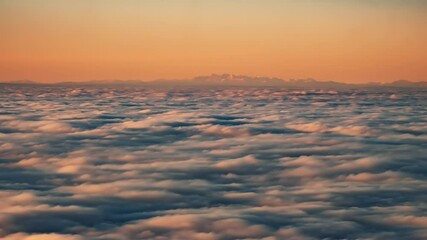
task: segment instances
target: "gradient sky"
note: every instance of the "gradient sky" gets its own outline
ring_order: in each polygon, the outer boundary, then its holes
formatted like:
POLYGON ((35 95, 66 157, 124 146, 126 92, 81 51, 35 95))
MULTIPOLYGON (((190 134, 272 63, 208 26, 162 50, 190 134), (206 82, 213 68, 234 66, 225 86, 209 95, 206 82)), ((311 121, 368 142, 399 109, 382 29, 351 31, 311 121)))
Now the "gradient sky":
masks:
POLYGON ((65 81, 78 81, 96 79, 134 79, 149 80, 161 78, 184 78, 213 73, 229 73, 280 77, 285 79, 312 77, 321 80, 333 80, 347 82, 391 81, 399 79, 418 81, 427 80, 427 1, 419 0, 300 0, 296 1, 286 0, 151 0, 147 1, 129 0, 0 0, 0 81, 27 79, 46 82, 65 81))

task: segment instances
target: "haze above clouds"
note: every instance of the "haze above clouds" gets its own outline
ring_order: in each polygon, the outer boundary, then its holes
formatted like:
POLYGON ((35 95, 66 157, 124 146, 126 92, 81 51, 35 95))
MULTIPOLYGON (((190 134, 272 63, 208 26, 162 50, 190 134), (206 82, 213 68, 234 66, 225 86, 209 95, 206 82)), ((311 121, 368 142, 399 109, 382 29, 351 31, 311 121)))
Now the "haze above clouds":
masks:
POLYGON ((128 0, 78 0, 68 1, 46 0, 1 0, 0 5, 0 82, 27 79, 42 82, 75 81, 98 79, 139 79, 146 80, 159 79, 190 78, 194 76, 225 72, 255 76, 274 76, 287 79, 312 77, 320 80, 363 83, 375 81, 388 82, 400 79, 427 81, 427 44, 427 5, 425 0, 345 0, 306 0, 302 1, 288 0, 162 0, 146 0, 142 1, 128 0))

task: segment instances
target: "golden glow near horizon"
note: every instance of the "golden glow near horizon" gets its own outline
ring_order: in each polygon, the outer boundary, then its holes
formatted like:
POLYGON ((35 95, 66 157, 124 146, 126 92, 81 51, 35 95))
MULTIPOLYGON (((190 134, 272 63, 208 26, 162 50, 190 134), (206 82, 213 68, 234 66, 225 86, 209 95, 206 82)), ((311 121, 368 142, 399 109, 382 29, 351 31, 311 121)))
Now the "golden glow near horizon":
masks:
POLYGON ((305 0, 301 1, 281 0, 151 0, 147 1, 127 0, 0 0, 0 81, 27 79, 46 82, 77 81, 96 79, 135 79, 148 80, 162 78, 184 78, 213 73, 229 73, 280 77, 285 79, 312 77, 321 80, 331 80, 347 82, 391 81, 401 79, 416 81, 427 80, 427 1, 417 0, 350 0, 346 1, 330 0, 305 0))

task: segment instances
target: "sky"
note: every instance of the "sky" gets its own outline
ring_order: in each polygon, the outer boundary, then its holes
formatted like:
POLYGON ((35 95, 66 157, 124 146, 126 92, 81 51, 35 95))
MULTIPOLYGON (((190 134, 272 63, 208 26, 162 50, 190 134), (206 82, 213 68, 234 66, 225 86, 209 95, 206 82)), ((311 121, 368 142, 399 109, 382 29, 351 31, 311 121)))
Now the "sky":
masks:
POLYGON ((310 78, 348 82, 368 82, 375 81, 386 82, 402 79, 417 81, 427 81, 427 1, 417 0, 349 0, 345 1, 331 0, 303 0, 299 1, 283 0, 149 0, 145 1, 129 0, 114 1, 110 0, 0 0, 0 81, 27 80, 46 82, 79 81, 107 79, 138 79, 142 80, 190 78, 194 76, 216 73, 227 73, 285 78, 310 78))

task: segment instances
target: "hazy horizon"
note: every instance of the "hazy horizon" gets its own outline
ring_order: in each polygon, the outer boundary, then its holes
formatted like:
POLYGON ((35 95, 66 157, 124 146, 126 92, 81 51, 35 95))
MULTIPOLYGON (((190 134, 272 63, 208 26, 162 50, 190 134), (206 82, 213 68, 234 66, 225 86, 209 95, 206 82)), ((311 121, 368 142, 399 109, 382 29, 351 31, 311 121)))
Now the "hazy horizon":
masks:
POLYGON ((409 79, 404 78, 400 79, 395 79, 387 81, 381 81, 359 82, 342 81, 327 79, 320 79, 312 77, 298 78, 283 78, 275 76, 253 76, 245 74, 221 73, 212 73, 208 74, 196 75, 189 78, 169 78, 147 79, 116 79, 112 78, 98 79, 76 79, 68 81, 55 80, 53 81, 38 80, 26 79, 0 80, 0 83, 4 83, 23 82, 27 81, 37 83, 56 83, 73 82, 77 83, 82 82, 89 82, 94 81, 92 82, 105 81, 137 81, 146 82, 150 83, 158 81, 173 81, 180 82, 189 81, 201 77, 207 77, 217 75, 227 75, 240 76, 252 78, 262 78, 279 79, 285 82, 293 80, 305 80, 309 79, 321 82, 333 82, 349 84, 358 84, 377 83, 381 83, 385 84, 403 80, 415 83, 422 83, 427 81, 425 80, 413 81, 409 79))

